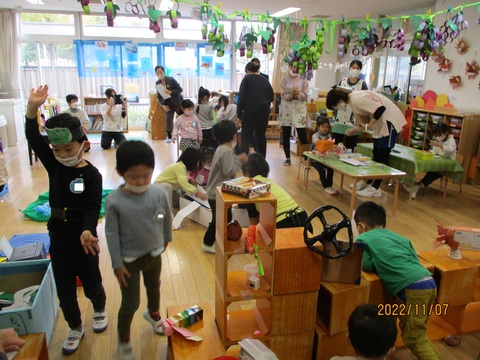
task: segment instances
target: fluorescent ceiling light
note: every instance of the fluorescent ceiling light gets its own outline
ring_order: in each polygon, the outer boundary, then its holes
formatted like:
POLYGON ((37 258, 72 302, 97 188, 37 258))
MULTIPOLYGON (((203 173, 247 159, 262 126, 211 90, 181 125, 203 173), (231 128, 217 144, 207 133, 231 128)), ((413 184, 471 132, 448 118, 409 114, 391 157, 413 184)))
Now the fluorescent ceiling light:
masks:
POLYGON ((159 10, 164 11, 166 11, 170 10, 173 6, 173 1, 171 0, 162 0, 160 4, 159 10))
POLYGON ((29 3, 37 5, 45 5, 45 3, 41 0, 27 0, 29 3))
POLYGON ((280 11, 273 14, 270 15, 274 17, 279 17, 287 15, 298 11, 302 9, 294 7, 290 7, 280 11))

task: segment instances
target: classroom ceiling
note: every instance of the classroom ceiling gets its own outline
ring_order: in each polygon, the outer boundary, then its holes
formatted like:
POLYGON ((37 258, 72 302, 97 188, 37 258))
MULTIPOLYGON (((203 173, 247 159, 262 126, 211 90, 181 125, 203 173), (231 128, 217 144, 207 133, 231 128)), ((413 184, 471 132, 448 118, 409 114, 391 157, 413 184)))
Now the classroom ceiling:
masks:
MULTIPOLYGON (((310 20, 317 18, 332 19, 340 19, 343 15, 344 19, 363 18, 368 12, 372 17, 380 14, 391 15, 396 15, 404 13, 415 14, 415 9, 433 6, 434 0, 350 0, 299 0, 295 1, 287 0, 261 1, 257 0, 217 0, 208 2, 216 7, 221 1, 221 10, 228 15, 236 11, 244 11, 247 7, 250 13, 256 13, 265 14, 267 10, 271 14, 289 7, 297 7, 302 9, 287 16, 300 19, 304 17, 310 20)), ((82 11, 79 0, 41 0, 46 4, 42 5, 31 4, 26 0, 1 0, 0 8, 7 8, 39 11, 78 12, 82 11)), ((91 12, 103 13, 104 0, 90 0, 91 12)), ((191 8, 199 6, 180 2, 179 9, 183 16, 189 16, 191 8)), ((136 5, 138 0, 113 0, 120 8, 120 15, 126 14, 125 5, 128 1, 136 5)), ((156 3, 158 8, 161 0, 139 0, 143 3, 156 3)))

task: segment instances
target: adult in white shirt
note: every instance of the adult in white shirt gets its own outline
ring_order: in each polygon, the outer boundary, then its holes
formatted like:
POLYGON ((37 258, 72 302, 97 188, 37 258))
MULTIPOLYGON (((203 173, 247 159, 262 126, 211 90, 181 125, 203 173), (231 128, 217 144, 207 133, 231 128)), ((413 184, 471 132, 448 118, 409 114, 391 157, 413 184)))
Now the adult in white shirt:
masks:
POLYGON ((114 139, 116 146, 126 139, 123 133, 123 120, 126 116, 126 106, 122 99, 116 101, 115 95, 117 95, 114 89, 110 88, 105 91, 106 101, 100 108, 103 119, 103 125, 101 139, 101 147, 104 149, 109 149, 114 139))

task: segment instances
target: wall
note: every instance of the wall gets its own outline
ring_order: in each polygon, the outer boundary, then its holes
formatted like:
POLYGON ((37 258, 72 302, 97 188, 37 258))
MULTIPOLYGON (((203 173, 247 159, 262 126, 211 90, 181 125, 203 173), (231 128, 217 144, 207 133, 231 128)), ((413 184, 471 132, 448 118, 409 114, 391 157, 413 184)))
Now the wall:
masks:
MULTIPOLYGON (((438 64, 431 60, 428 61, 426 72, 425 85, 425 90, 433 90, 438 94, 444 93, 448 95, 450 101, 458 110, 467 112, 471 111, 480 112, 480 105, 478 101, 480 94, 480 74, 473 80, 468 80, 465 74, 465 67, 466 63, 475 60, 480 64, 480 55, 477 50, 480 49, 480 39, 479 35, 480 27, 477 23, 480 16, 476 5, 463 9, 464 15, 464 19, 468 21, 469 25, 466 31, 462 31, 457 39, 445 46, 445 56, 453 62, 450 73, 438 73, 438 64), (470 49, 465 55, 459 55, 455 46, 462 37, 470 43, 470 49), (462 84, 457 90, 453 90, 448 82, 451 75, 460 75, 462 79, 462 84)), ((447 2, 443 0, 438 0, 434 12, 444 10, 450 6, 453 8, 463 3, 455 0, 447 2)), ((446 15, 443 14, 435 17, 434 22, 436 26, 441 26, 446 19, 446 15)))

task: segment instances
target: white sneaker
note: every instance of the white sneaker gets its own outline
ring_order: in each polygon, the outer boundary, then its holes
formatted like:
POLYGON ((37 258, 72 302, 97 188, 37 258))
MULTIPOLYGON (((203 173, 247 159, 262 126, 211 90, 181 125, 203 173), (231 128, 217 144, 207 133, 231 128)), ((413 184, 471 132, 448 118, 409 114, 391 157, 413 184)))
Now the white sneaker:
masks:
POLYGON ((283 162, 283 166, 290 166, 291 164, 291 160, 289 159, 287 159, 283 162))
POLYGON ((202 251, 206 253, 210 253, 215 254, 216 252, 215 248, 215 244, 211 245, 213 246, 208 246, 202 243, 201 248, 202 251))
POLYGON ((108 325, 108 318, 106 310, 99 312, 94 312, 93 315, 93 329, 95 333, 100 333, 106 330, 106 329, 108 325))
MULTIPOLYGON (((356 190, 361 190, 365 189, 368 185, 365 181, 362 180, 358 182, 357 181, 356 190)), ((353 189, 354 184, 352 183, 353 184, 349 184, 349 188, 352 189, 353 189)))
POLYGON ((358 195, 362 197, 381 197, 382 195, 382 193, 380 189, 377 189, 372 186, 369 186, 364 189, 357 192, 358 195))
MULTIPOLYGON (((414 185, 413 188, 411 198, 414 199, 415 199, 419 189, 419 187, 418 185, 414 185)), ((407 185, 403 185, 404 189, 408 192, 410 193, 411 187, 407 185)))
POLYGON ((121 343, 119 339, 118 341, 117 350, 117 358, 120 360, 134 360, 134 354, 132 346, 130 342, 130 341, 121 343))
POLYGON ((331 195, 335 195, 338 194, 338 191, 332 187, 328 187, 324 190, 327 194, 331 195))
POLYGON ((67 338, 63 344, 62 349, 64 354, 68 355, 72 354, 78 349, 79 345, 80 342, 84 335, 84 330, 82 326, 81 330, 76 330, 70 329, 68 332, 67 338))
POLYGON ((143 316, 146 321, 149 322, 152 327, 154 331, 157 335, 165 335, 164 331, 163 330, 161 318, 157 321, 152 318, 147 308, 143 313, 143 316))

